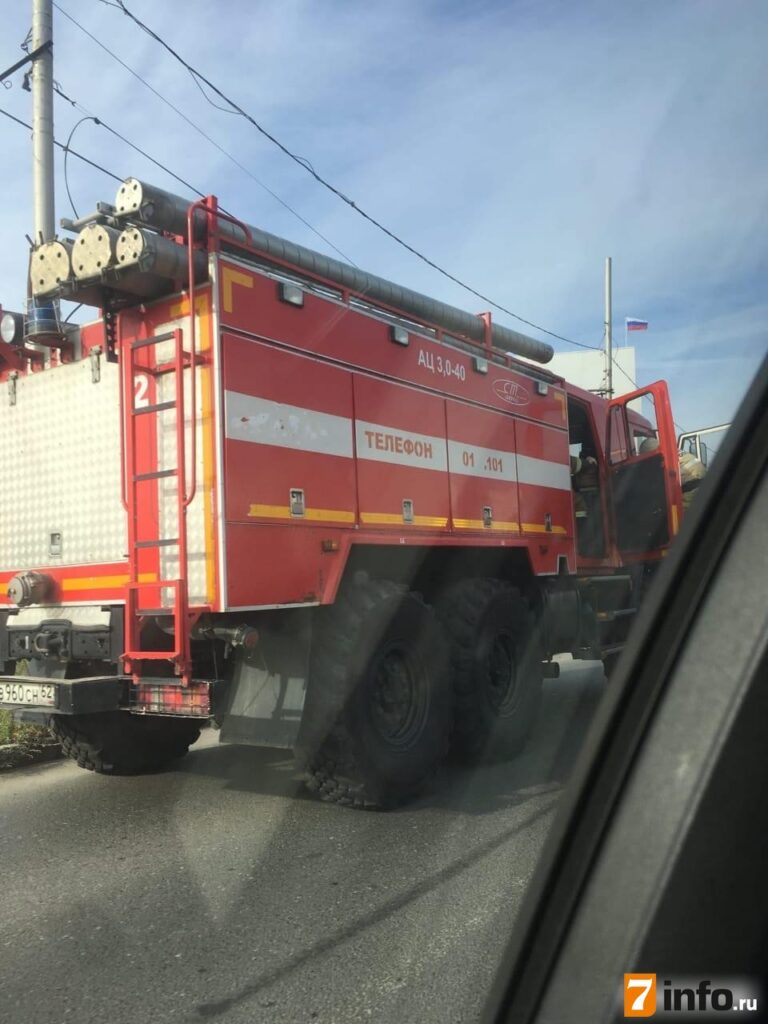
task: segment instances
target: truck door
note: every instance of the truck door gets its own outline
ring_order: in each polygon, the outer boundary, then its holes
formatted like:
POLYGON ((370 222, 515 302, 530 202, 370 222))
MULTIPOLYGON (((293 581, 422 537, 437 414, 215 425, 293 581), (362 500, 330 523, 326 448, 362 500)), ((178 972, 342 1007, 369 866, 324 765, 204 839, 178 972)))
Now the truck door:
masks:
POLYGON ((661 558, 679 527, 682 508, 682 500, 676 439, 667 386, 661 381, 611 401, 608 409, 607 444, 609 487, 614 539, 623 563, 629 563, 661 558))

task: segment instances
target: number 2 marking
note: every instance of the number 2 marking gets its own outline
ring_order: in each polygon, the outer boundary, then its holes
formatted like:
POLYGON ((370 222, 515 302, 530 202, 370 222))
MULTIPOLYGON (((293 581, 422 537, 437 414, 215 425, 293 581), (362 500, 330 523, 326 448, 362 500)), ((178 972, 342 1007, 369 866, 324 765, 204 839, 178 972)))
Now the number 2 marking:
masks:
POLYGON ((148 391, 149 383, 149 378, 143 374, 135 377, 134 408, 141 408, 149 405, 148 391))

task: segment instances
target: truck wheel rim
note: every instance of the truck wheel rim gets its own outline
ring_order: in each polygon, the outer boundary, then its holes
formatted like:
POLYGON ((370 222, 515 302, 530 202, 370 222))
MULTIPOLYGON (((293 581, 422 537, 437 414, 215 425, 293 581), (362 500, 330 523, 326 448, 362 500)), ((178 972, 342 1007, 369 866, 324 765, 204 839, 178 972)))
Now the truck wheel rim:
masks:
POLYGON ((427 716, 428 700, 423 670, 413 653, 394 642, 380 650, 371 668, 370 717, 374 730, 388 745, 402 748, 411 746, 421 733, 427 716))

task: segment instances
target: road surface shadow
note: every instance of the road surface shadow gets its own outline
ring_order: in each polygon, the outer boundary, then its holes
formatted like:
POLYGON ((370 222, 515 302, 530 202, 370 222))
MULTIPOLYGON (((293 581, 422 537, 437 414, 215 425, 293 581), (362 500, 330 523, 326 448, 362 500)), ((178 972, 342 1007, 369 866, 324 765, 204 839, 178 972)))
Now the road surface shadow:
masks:
POLYGON ((551 791, 559 791, 568 780, 605 687, 604 678, 598 676, 588 682, 576 681, 567 677, 548 683, 545 687, 541 708, 535 728, 523 752, 512 760, 469 767, 447 764, 436 780, 436 785, 411 805, 438 807, 470 814, 484 814, 524 803, 532 797, 551 791))
POLYGON ((237 1006, 255 998, 266 989, 285 978, 314 959, 322 957, 337 946, 357 937, 402 910, 410 904, 470 868, 508 843, 518 834, 531 828, 537 822, 551 814, 555 802, 554 798, 529 814, 522 820, 482 843, 475 845, 472 849, 375 908, 359 916, 285 959, 278 965, 260 974, 227 997, 200 1003, 193 1009, 194 1017, 187 1020, 211 1019, 227 1014, 237 1006))
MULTIPOLYGON (((523 753, 511 761, 470 767, 448 764, 443 767, 420 796, 407 804, 403 811, 421 807, 432 807, 467 814, 484 814, 526 802, 533 795, 560 789, 569 776, 605 686, 602 676, 594 675, 587 681, 566 676, 545 685, 541 709, 534 731, 523 753)), ((290 750, 227 745, 194 747, 189 757, 173 770, 188 775, 200 775, 221 780, 229 788, 266 796, 278 796, 293 800, 316 800, 307 792, 290 750)))

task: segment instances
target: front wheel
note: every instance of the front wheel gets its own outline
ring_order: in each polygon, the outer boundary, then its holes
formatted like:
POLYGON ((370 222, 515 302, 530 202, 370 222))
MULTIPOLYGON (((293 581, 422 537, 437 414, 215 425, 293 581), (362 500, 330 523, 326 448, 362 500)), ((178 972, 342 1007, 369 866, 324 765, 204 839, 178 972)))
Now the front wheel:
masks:
POLYGON ((118 711, 84 715, 53 715, 49 723, 52 733, 61 743, 63 753, 77 762, 80 767, 102 774, 131 775, 159 770, 184 755, 200 735, 199 723, 194 720, 156 716, 137 716, 118 711))
POLYGON ((324 800, 361 808, 388 808, 416 792, 446 753, 450 722, 450 695, 445 684, 444 645, 435 615, 418 596, 393 583, 383 581, 358 584, 341 593, 333 607, 321 610, 316 620, 309 688, 297 753, 308 771, 308 788, 324 800))

